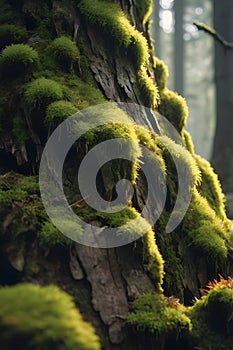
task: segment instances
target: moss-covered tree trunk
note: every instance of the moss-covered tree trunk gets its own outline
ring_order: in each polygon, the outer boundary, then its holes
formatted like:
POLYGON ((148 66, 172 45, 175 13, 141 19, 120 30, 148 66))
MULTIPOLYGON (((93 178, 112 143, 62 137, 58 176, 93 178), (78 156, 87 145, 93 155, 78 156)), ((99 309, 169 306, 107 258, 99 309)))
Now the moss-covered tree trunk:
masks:
MULTIPOLYGON (((136 335, 125 325, 131 303, 142 294, 163 293, 167 296, 176 296, 189 305, 195 296, 200 297, 200 288, 220 273, 227 276, 232 270, 229 223, 226 218, 221 190, 216 177, 208 163, 194 154, 190 137, 184 129, 188 109, 183 98, 166 88, 167 70, 163 63, 155 58, 149 32, 148 15, 152 6, 151 1, 112 0, 48 1, 32 2, 26 0, 12 3, 1 0, 4 11, 0 33, 8 31, 1 58, 1 73, 3 80, 1 87, 0 151, 1 159, 0 194, 1 240, 0 285, 14 285, 20 282, 29 282, 42 285, 55 284, 72 296, 84 319, 91 322, 100 338, 104 349, 163 349, 178 338, 173 332, 166 337, 151 338, 150 333, 136 335), (126 102, 142 105, 139 123, 147 128, 136 125, 126 127, 116 118, 117 128, 110 126, 106 133, 114 138, 124 133, 127 139, 136 140, 137 144, 146 146, 157 160, 165 177, 168 191, 163 213, 159 221, 140 239, 133 243, 117 248, 105 249, 92 248, 71 241, 56 230, 46 215, 41 202, 37 180, 40 158, 48 136, 59 123, 77 110, 109 100, 120 103, 126 102), (176 161, 184 165, 184 178, 188 173, 193 178, 191 203, 184 220, 168 235, 165 229, 178 195, 179 180, 177 176, 176 161), (162 114, 177 130, 180 135, 182 145, 177 144, 166 136, 166 129, 160 137, 154 113, 162 114), (34 58, 24 59, 16 52, 17 60, 12 59, 4 48, 11 43, 29 46, 33 49, 34 58), (5 27, 14 20, 15 27, 5 27), (10 37, 9 31, 15 32, 10 37)), ((105 226, 110 223, 105 216, 86 211, 86 206, 75 189, 77 178, 75 167, 89 148, 106 138, 104 128, 95 132, 96 138, 87 134, 69 156, 64 181, 70 203, 78 203, 74 209, 97 226, 105 226)), ((119 173, 128 175, 134 186, 135 194, 123 218, 130 219, 142 211, 147 195, 145 178, 139 170, 135 171, 128 164, 120 163, 119 173)), ((104 173, 118 181, 118 175, 114 171, 114 164, 102 170, 100 192, 109 199, 113 196, 114 188, 106 185, 104 173)), ((127 111, 132 118, 132 111, 127 111)))

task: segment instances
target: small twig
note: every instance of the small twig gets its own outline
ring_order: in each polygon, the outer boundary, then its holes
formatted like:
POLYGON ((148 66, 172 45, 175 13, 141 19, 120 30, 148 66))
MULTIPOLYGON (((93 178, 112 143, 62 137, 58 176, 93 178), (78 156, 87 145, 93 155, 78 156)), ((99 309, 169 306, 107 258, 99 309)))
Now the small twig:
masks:
POLYGON ((197 30, 201 30, 209 34, 210 35, 217 41, 226 49, 233 49, 233 42, 229 42, 224 39, 216 30, 210 27, 203 23, 197 22, 193 22, 193 26, 194 25, 199 29, 197 30))

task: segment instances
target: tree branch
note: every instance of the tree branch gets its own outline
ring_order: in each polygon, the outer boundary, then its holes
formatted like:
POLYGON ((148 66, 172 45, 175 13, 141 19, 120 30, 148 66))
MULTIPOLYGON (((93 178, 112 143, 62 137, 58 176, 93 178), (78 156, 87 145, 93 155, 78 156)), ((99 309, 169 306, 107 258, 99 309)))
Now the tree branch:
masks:
POLYGON ((201 30, 209 34, 210 35, 224 47, 224 49, 233 49, 233 43, 231 42, 226 41, 216 30, 210 27, 203 23, 197 22, 193 22, 193 26, 194 25, 199 29, 197 30, 201 30))

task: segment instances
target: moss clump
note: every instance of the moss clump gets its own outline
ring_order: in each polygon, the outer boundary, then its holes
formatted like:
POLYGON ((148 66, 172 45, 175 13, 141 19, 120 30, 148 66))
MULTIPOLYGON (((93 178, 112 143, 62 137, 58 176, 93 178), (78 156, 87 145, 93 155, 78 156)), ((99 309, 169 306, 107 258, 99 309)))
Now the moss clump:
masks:
POLYGON ((151 228, 142 238, 143 242, 143 260, 147 267, 149 273, 154 282, 155 283, 158 290, 162 290, 162 285, 164 273, 164 262, 162 257, 157 246, 154 232, 153 232, 151 228))
POLYGON ((168 69, 164 62, 156 57, 154 57, 154 68, 155 80, 158 86, 159 90, 160 91, 164 90, 167 84, 168 73, 168 69))
POLYGON ((88 20, 91 24, 96 24, 101 27, 104 32, 110 34, 117 45, 126 49, 134 55, 137 70, 138 81, 144 92, 148 95, 146 103, 152 108, 156 105, 158 97, 158 91, 152 80, 148 75, 146 69, 147 63, 149 56, 148 44, 145 37, 134 28, 118 5, 104 1, 92 0, 81 0, 78 5, 81 12, 88 20))
POLYGON ((201 172, 202 180, 201 184, 198 188, 199 192, 206 198, 209 204, 219 217, 223 219, 226 219, 225 207, 224 199, 224 195, 222 191, 220 181, 219 183, 218 177, 215 173, 209 162, 197 155, 193 155, 201 172))
POLYGON ((202 296, 202 298, 196 302, 190 311, 190 315, 193 325, 192 336, 195 344, 202 349, 225 350, 232 349, 233 335, 233 287, 232 280, 230 277, 229 280, 224 283, 220 282, 213 285, 207 295, 202 296))
POLYGON ((46 112, 45 125, 49 128, 47 129, 52 130, 54 129, 62 122, 69 117, 73 115, 77 112, 77 108, 70 102, 61 100, 62 101, 56 101, 49 105, 46 112))
POLYGON ((228 235, 229 228, 226 222, 217 217, 214 211, 210 206, 206 199, 200 195, 196 189, 193 192, 193 196, 188 210, 185 216, 182 227, 184 233, 186 233, 186 240, 189 246, 193 248, 198 256, 203 256, 217 262, 223 263, 227 256, 228 250, 227 252, 226 241, 228 239, 228 235))
POLYGON ((183 129, 181 134, 184 146, 184 147, 192 154, 196 153, 194 151, 194 146, 190 133, 188 132, 184 129, 183 129))
MULTIPOLYGON (((148 294, 140 297, 133 303, 131 312, 129 314, 127 320, 127 324, 139 335, 143 333, 152 340, 154 345, 165 344, 167 339, 173 339, 173 343, 176 343, 179 339, 188 335, 192 328, 191 320, 185 315, 181 306, 180 305, 170 306, 166 303, 166 299, 161 295, 157 294, 148 294)), ((162 350, 165 347, 161 347, 162 350)))
POLYGON ((24 91, 23 97, 23 101, 25 108, 27 111, 31 111, 35 108, 39 109, 40 107, 44 107, 57 100, 62 100, 63 96, 63 90, 61 85, 55 81, 50 79, 43 78, 39 78, 27 84, 24 91))
POLYGON ((21 75, 26 75, 24 74, 29 73, 36 68, 39 62, 39 57, 37 52, 33 49, 27 45, 23 44, 17 44, 6 47, 2 52, 0 58, 0 71, 2 76, 6 78, 6 77, 15 78, 21 75))
POLYGON ((29 134, 27 129, 26 124, 22 117, 15 117, 13 120, 13 126, 12 133, 14 137, 14 138, 20 146, 21 145, 25 143, 25 141, 29 139, 29 134))
POLYGON ((89 324, 84 322, 71 297, 54 286, 43 287, 27 284, 22 284, 17 286, 0 288, 0 302, 1 300, 0 319, 1 347, 5 349, 12 349, 18 346, 25 349, 44 349, 71 350, 75 349, 90 350, 96 350, 100 349, 99 338, 95 335, 93 327, 89 324))
POLYGON ((175 92, 171 91, 167 89, 163 89, 165 90, 162 90, 160 96, 161 98, 160 103, 158 107, 159 112, 171 122, 177 130, 179 132, 181 132, 185 125, 188 114, 188 110, 186 102, 184 98, 180 96, 175 92))
POLYGON ((5 25, 0 25, 0 50, 4 49, 7 46, 13 44, 18 44, 23 42, 27 37, 27 33, 25 29, 21 27, 11 24, 3 24, 5 25))
MULTIPOLYGON (((41 244, 47 247, 51 248, 58 245, 68 246, 72 244, 72 240, 68 238, 55 227, 51 221, 45 221, 42 225, 42 226, 40 230, 37 235, 38 238, 41 244)), ((69 225, 69 221, 65 223, 69 225)))
POLYGON ((61 37, 55 39, 51 44, 49 48, 49 52, 54 61, 66 71, 70 72, 74 63, 78 61, 79 55, 79 53, 78 49, 76 45, 72 40, 65 36, 61 36, 61 37))

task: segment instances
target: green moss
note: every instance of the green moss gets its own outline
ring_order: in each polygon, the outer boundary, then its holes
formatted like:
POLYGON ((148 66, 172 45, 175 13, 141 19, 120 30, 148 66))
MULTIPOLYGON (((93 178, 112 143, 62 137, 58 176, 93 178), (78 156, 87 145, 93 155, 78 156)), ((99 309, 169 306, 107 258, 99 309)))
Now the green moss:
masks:
POLYGON ((61 85, 55 81, 50 79, 43 78, 39 78, 27 84, 24 89, 23 100, 24 106, 27 111, 31 111, 35 108, 39 109, 40 107, 48 105, 53 102, 57 100, 62 100, 63 96, 63 90, 61 85))
POLYGON ((156 57, 154 57, 154 70, 155 80, 158 86, 159 90, 160 91, 164 90, 167 84, 167 80, 169 73, 168 74, 168 69, 164 62, 156 57))
MULTIPOLYGON (((38 232, 37 236, 41 244, 45 246, 50 248, 58 245, 62 245, 67 246, 71 245, 73 241, 68 238, 55 227, 51 221, 45 221, 42 226, 40 231, 38 232)), ((69 222, 66 221, 66 223, 64 223, 64 227, 68 224, 69 226, 69 222)))
POLYGON ((15 13, 12 9, 8 1, 2 0, 0 0, 0 10, 1 8, 0 15, 0 23, 6 23, 10 22, 15 19, 15 13))
POLYGON ((200 348, 206 350, 210 349, 217 350, 227 350, 232 348, 233 336, 233 295, 232 284, 228 286, 220 284, 211 289, 208 294, 204 296, 194 304, 190 311, 190 315, 193 325, 192 335, 194 344, 200 348))
POLYGON ((158 92, 156 86, 154 86, 152 79, 148 76, 146 68, 149 55, 148 45, 146 38, 133 27, 118 5, 104 1, 92 0, 81 0, 78 5, 81 12, 88 20, 91 23, 100 26, 104 32, 111 35, 116 45, 127 49, 135 56, 138 79, 139 83, 146 95, 146 103, 150 106, 155 106, 158 98, 158 92))
POLYGON ((194 154, 195 153, 194 148, 194 146, 190 133, 188 132, 184 129, 183 129, 181 134, 184 146, 191 154, 194 154))
POLYGON ((16 44, 6 47, 2 52, 0 58, 0 70, 2 77, 9 78, 15 78, 21 75, 26 75, 24 74, 29 73, 35 69, 39 62, 39 57, 37 52, 33 49, 27 45, 23 44, 16 44))
POLYGON ((47 129, 52 130, 54 129, 62 122, 69 117, 73 115, 77 112, 77 108, 70 102, 61 100, 62 101, 56 101, 49 105, 46 112, 45 125, 49 128, 47 129))
POLYGON ((11 349, 16 348, 20 343, 20 347, 26 349, 44 349, 71 350, 75 349, 90 350, 95 350, 100 349, 99 338, 95 335, 93 327, 89 324, 84 322, 71 297, 54 286, 43 287, 27 284, 22 284, 17 286, 0 288, 0 299, 1 303, 0 320, 1 346, 5 349, 11 349))
POLYGON ((229 233, 228 234, 229 228, 226 222, 217 217, 214 211, 210 206, 205 198, 200 195, 197 190, 194 190, 192 200, 188 210, 183 221, 183 232, 187 234, 186 240, 189 245, 194 248, 197 254, 221 263, 225 261, 227 254, 226 240, 228 239, 229 233))
POLYGON ((16 140, 19 145, 21 145, 25 143, 25 141, 29 139, 29 135, 25 122, 22 118, 23 117, 15 117, 13 120, 13 127, 12 131, 14 139, 16 140))
POLYGON ((192 325, 190 320, 184 313, 181 307, 177 306, 176 307, 172 307, 166 304, 165 298, 161 295, 157 294, 149 294, 139 297, 134 303, 133 301, 132 309, 128 316, 127 320, 127 324, 134 329, 138 334, 143 333, 149 336, 153 335, 154 345, 163 344, 165 343, 166 338, 173 338, 174 343, 180 338, 188 335, 192 328, 192 325))
POLYGON ((188 110, 186 102, 184 98, 180 96, 175 92, 171 91, 167 89, 165 89, 161 91, 160 98, 161 98, 160 103, 158 107, 159 112, 171 122, 178 132, 181 132, 185 125, 188 114, 188 110))
POLYGON ((140 0, 138 1, 137 2, 137 8, 139 15, 140 21, 144 24, 145 24, 152 11, 153 3, 153 1, 151 0, 140 0))
POLYGON ((51 44, 48 49, 49 53, 55 62, 59 65, 66 71, 70 72, 72 68, 74 63, 78 61, 79 57, 79 53, 78 49, 76 45, 72 40, 65 36, 61 36, 61 37, 55 39, 51 44))
POLYGON ((143 242, 143 260, 147 267, 149 273, 154 282, 155 283, 158 290, 162 290, 162 285, 164 273, 164 262, 162 257, 157 246, 154 232, 153 232, 151 228, 142 238, 143 242))
POLYGON ((219 217, 223 219, 226 219, 224 195, 222 191, 220 182, 219 182, 217 174, 216 174, 208 161, 197 155, 193 155, 201 172, 202 181, 199 187, 198 188, 199 192, 207 199, 209 204, 219 217))
POLYGON ((26 30, 22 27, 17 26, 12 24, 3 24, 5 25, 0 25, 0 50, 11 44, 18 44, 22 42, 27 38, 27 34, 26 30))

